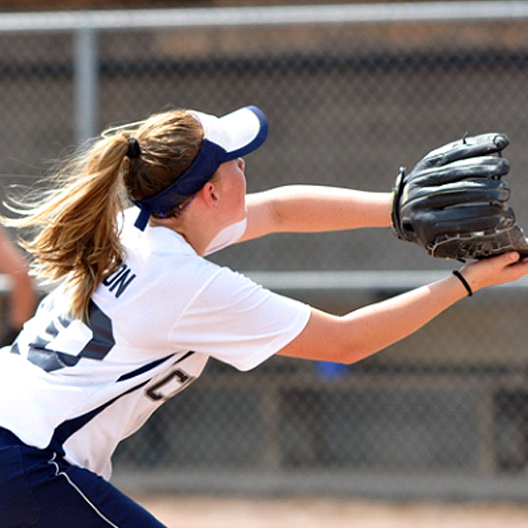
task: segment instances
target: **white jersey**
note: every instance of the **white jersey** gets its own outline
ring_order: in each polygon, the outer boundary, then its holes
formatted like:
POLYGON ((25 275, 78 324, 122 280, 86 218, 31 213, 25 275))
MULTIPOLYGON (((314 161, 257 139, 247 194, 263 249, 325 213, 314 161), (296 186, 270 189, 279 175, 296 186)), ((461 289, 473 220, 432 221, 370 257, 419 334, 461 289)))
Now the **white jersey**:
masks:
MULTIPOLYGON (((121 267, 101 283, 91 299, 89 325, 68 316, 68 295, 61 286, 43 299, 34 317, 27 322, 13 347, 0 349, 0 426, 9 429, 27 444, 61 453, 69 461, 109 478, 111 471, 110 457, 120 441, 138 430, 160 405, 193 382, 202 372, 210 356, 242 370, 254 368, 294 339, 305 328, 311 309, 306 305, 270 292, 240 274, 200 257, 180 235, 164 227, 149 227, 142 233, 131 225, 138 211, 134 208, 125 218, 122 240, 126 253, 121 267)), ((209 247, 212 252, 238 240, 246 226, 241 223, 225 230, 209 247)))

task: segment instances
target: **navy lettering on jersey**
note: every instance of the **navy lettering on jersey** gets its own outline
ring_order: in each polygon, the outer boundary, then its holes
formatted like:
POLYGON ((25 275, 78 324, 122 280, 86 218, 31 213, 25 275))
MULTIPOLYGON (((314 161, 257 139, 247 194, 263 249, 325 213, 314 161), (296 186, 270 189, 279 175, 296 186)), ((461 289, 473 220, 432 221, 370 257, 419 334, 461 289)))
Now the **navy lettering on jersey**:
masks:
POLYGON ((108 316, 102 312, 94 302, 90 300, 89 309, 89 324, 77 322, 88 328, 91 333, 91 338, 81 349, 74 341, 70 350, 66 351, 57 351, 52 349, 54 340, 62 333, 66 332, 74 320, 63 315, 52 320, 43 334, 36 336, 29 345, 28 360, 48 372, 67 367, 74 367, 82 357, 97 360, 103 360, 115 344, 113 335, 112 322, 108 316))
POLYGON ((161 380, 151 387, 146 390, 146 394, 154 401, 167 400, 173 397, 179 392, 195 381, 196 377, 190 375, 179 367, 171 372, 161 380))
POLYGON ((110 292, 115 292, 115 297, 119 298, 121 295, 130 284, 134 280, 136 276, 126 264, 122 264, 120 268, 105 278, 102 282, 104 286, 108 287, 110 292))

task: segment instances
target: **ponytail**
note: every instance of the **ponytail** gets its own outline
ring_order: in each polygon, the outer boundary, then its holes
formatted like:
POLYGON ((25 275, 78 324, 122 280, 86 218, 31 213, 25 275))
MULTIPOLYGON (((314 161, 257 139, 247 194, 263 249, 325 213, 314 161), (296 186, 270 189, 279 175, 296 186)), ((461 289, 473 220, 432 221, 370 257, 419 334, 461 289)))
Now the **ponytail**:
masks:
POLYGON ((98 284, 120 264, 123 250, 119 237, 119 214, 124 210, 122 175, 121 167, 127 153, 129 143, 122 134, 100 139, 90 148, 78 156, 67 161, 52 179, 52 188, 29 204, 18 200, 9 208, 22 216, 16 219, 3 219, 6 225, 21 228, 29 228, 30 235, 22 241, 22 245, 33 257, 32 274, 48 283, 66 278, 66 286, 71 292, 71 313, 75 317, 87 320, 89 301, 98 284))
POLYGON ((141 200, 161 192, 188 168, 198 153, 204 132, 192 114, 184 110, 175 110, 153 115, 144 121, 107 130, 90 148, 66 161, 51 179, 51 189, 32 200, 25 196, 7 207, 21 216, 15 219, 1 219, 6 225, 21 228, 29 228, 29 236, 22 238, 22 245, 33 257, 32 274, 48 283, 64 279, 71 294, 71 312, 74 317, 87 320, 90 299, 99 283, 119 266, 123 257, 123 249, 120 239, 120 220, 127 198, 141 200))

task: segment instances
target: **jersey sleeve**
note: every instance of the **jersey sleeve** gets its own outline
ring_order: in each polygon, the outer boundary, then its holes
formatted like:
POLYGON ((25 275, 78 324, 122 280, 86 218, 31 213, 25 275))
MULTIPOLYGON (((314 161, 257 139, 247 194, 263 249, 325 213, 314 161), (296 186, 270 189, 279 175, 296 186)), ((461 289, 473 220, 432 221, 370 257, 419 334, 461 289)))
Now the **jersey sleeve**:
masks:
POLYGON ((221 250, 235 243, 244 235, 247 225, 247 218, 241 221, 231 225, 222 230, 212 241, 207 248, 204 255, 208 255, 221 250))
POLYGON ((243 371, 252 369, 273 355, 299 335, 306 325, 310 317, 311 310, 310 306, 267 290, 246 277, 227 268, 221 268, 211 281, 198 293, 172 329, 172 338, 181 345, 187 346, 191 350, 206 354, 243 371))

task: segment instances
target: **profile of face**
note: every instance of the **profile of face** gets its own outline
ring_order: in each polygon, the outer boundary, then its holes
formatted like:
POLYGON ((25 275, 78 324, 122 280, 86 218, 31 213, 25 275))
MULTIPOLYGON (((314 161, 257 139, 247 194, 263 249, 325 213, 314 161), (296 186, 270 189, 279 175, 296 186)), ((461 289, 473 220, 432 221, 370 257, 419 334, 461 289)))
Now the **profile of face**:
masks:
POLYGON ((220 199, 218 212, 223 222, 227 225, 235 223, 244 219, 246 215, 246 207, 245 200, 246 192, 245 161, 241 158, 237 158, 220 165, 211 182, 217 187, 220 199))
POLYGON ((213 193, 215 186, 219 195, 211 194, 212 198, 219 200, 217 204, 218 214, 216 220, 219 226, 225 226, 243 220, 246 215, 245 199, 246 189, 244 156, 256 150, 266 139, 268 130, 267 119, 259 108, 252 106, 241 108, 219 118, 213 115, 195 111, 180 111, 176 113, 167 113, 147 122, 139 129, 135 139, 141 144, 140 156, 132 160, 127 176, 127 191, 134 204, 140 208, 140 213, 134 225, 141 230, 145 229, 150 217, 165 218, 177 215, 184 210, 179 206, 189 204, 193 208, 191 198, 204 188, 213 193), (138 181, 142 181, 142 189, 136 189, 138 181))

